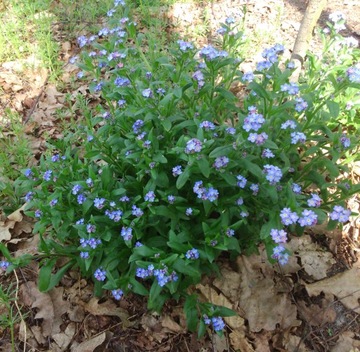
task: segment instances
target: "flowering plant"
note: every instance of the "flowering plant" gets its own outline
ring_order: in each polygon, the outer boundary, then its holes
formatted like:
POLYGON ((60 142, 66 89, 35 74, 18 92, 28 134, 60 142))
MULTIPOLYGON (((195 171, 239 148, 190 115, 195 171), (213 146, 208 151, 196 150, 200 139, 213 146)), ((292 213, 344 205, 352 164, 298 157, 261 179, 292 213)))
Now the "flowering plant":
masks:
MULTIPOLYGON (((54 287, 69 268, 78 267, 84 276, 93 278, 97 295, 108 289, 116 300, 131 292, 149 297, 148 304, 149 309, 160 310, 167 299, 185 297, 185 310, 189 328, 203 334, 209 325, 220 334, 225 325, 220 317, 232 314, 230 310, 200 302, 187 289, 200 281, 203 274, 210 275, 218 270, 215 260, 226 251, 233 255, 255 251, 260 242, 265 244, 270 261, 286 265, 289 255, 286 245, 289 233, 301 235, 306 227, 329 220, 330 226, 347 221, 351 212, 345 208, 345 199, 360 189, 349 181, 337 182, 338 177, 346 168, 341 159, 356 146, 356 136, 347 136, 341 128, 329 128, 328 123, 337 123, 330 98, 324 104, 321 94, 325 85, 328 92, 332 76, 325 76, 316 90, 303 78, 304 84, 291 83, 292 63, 280 64, 279 59, 284 50, 282 44, 266 49, 254 72, 242 73, 239 69, 241 60, 232 57, 229 37, 234 36, 231 20, 222 25, 223 47, 208 46, 198 51, 192 43, 180 40, 167 51, 155 49, 142 50, 147 35, 136 33, 136 23, 129 19, 124 1, 115 1, 115 7, 124 15, 114 28, 102 28, 98 35, 79 38, 79 45, 84 48, 78 78, 90 80, 90 91, 101 98, 102 104, 85 114, 86 124, 74 135, 52 142, 37 167, 26 169, 16 186, 24 191, 28 214, 36 219, 34 231, 41 235, 40 250, 43 254, 39 285, 45 291, 54 287), (235 80, 242 83, 247 94, 240 103, 229 87, 235 80), (52 273, 59 256, 70 258, 66 264, 52 273)), ((352 72, 343 68, 336 72, 342 83, 333 86, 333 95, 340 97, 348 87, 360 87, 360 80, 351 78, 352 72)))

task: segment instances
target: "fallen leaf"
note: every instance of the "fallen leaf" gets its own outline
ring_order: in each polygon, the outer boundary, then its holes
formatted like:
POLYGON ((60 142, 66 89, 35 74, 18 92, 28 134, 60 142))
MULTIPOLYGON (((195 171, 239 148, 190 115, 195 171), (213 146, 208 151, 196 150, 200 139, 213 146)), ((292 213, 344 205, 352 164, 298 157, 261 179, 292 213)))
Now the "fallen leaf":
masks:
POLYGON ((102 303, 99 303, 99 299, 94 297, 88 302, 89 303, 84 304, 84 309, 90 313, 94 315, 116 316, 120 318, 125 328, 126 327, 127 327, 131 325, 131 324, 128 320, 129 316, 128 312, 123 309, 122 308, 117 306, 113 301, 108 300, 102 303))
POLYGON ((308 323, 313 326, 321 326, 327 323, 333 323, 336 319, 336 312, 330 302, 323 300, 322 307, 315 304, 312 304, 308 307, 304 301, 297 301, 298 309, 302 316, 306 321, 308 323))
POLYGON ((274 273, 269 268, 267 263, 260 260, 258 255, 253 255, 248 257, 242 256, 238 257, 237 262, 241 276, 240 295, 240 308, 244 311, 249 323, 250 330, 254 332, 258 332, 263 329, 270 331, 274 330, 278 327, 284 329, 294 326, 297 326, 301 323, 296 319, 297 313, 296 307, 292 303, 287 293, 278 293, 273 280, 274 273))
POLYGON ((323 250, 317 245, 313 242, 310 236, 304 236, 292 238, 288 245, 291 251, 297 253, 297 255, 300 259, 303 267, 307 274, 311 276, 316 280, 320 280, 326 277, 328 271, 336 262, 333 257, 331 253, 323 250))
POLYGON ((178 333, 182 333, 186 330, 177 323, 168 315, 164 315, 163 317, 162 315, 161 323, 163 327, 171 332, 178 333))
POLYGON ((331 348, 330 352, 344 352, 359 351, 358 348, 360 348, 360 342, 357 338, 354 332, 349 331, 345 331, 340 334, 340 335, 335 346, 331 348))
POLYGON ((310 296, 316 296, 323 292, 327 294, 332 294, 336 296, 347 308, 359 312, 360 286, 360 261, 354 263, 352 268, 348 270, 317 282, 309 284, 305 284, 305 288, 310 296))
POLYGON ((71 352, 93 352, 96 348, 104 343, 106 339, 106 333, 104 332, 96 336, 89 340, 85 341, 81 343, 77 346, 75 348, 71 349, 71 352))

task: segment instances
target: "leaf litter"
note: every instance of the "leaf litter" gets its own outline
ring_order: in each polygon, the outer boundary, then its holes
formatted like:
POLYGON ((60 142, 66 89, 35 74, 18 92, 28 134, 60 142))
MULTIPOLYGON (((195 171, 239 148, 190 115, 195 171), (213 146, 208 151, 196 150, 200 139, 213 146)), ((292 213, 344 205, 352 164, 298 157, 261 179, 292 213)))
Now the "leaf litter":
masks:
MULTIPOLYGON (((268 264, 263 247, 258 248, 261 255, 239 256, 234 263, 224 259, 220 266, 221 276, 207 279, 195 288, 204 300, 233 309, 238 315, 224 318, 228 327, 223 340, 209 331, 205 339, 198 341, 195 334, 186 333, 184 314, 177 304, 167 304, 161 316, 146 311, 146 303, 141 298, 132 296, 118 303, 109 298, 99 299, 92 296, 93 285, 70 271, 62 280, 59 286, 45 294, 38 290, 36 281, 38 269, 36 265, 20 270, 19 302, 25 312, 30 314, 16 326, 17 344, 33 351, 70 351, 74 352, 95 351, 220 351, 262 352, 275 351, 307 351, 360 352, 359 336, 360 326, 359 309, 360 289, 359 284, 360 264, 357 260, 358 252, 353 256, 351 265, 344 267, 336 250, 337 245, 344 237, 344 233, 316 229, 317 233, 307 236, 292 238, 288 246, 294 254, 287 265, 282 268, 268 264), (328 238, 326 245, 316 240, 321 234, 328 238)), ((56 112, 66 106, 65 94, 69 93, 73 103, 79 93, 85 97, 89 94, 86 86, 69 87, 77 68, 71 64, 65 65, 63 79, 66 89, 61 89, 47 82, 48 73, 34 63, 32 71, 26 60, 16 62, 4 63, 0 69, 0 78, 5 94, 1 99, 2 117, 5 106, 20 112, 26 122, 26 136, 31 142, 34 155, 41 154, 45 147, 44 135, 61 138, 56 112)), ((25 253, 36 254, 39 237, 31 235, 32 221, 23 214, 23 207, 0 221, 0 242, 8 244, 15 257, 25 253)), ((299 15, 296 9, 282 1, 275 1, 270 5, 265 1, 248 1, 250 8, 250 25, 257 26, 260 17, 271 23, 275 17, 274 7, 281 6, 286 16, 280 35, 288 34, 285 41, 292 43, 299 23, 299 15)), ((167 15, 169 21, 177 24, 180 31, 192 33, 191 26, 203 16, 198 16, 203 10, 192 4, 176 5, 167 15)), ((215 28, 218 21, 231 14, 235 7, 228 1, 214 3, 209 10, 211 26, 215 28)), ((65 61, 74 54, 76 43, 64 42, 62 46, 62 55, 65 61)), ((353 218, 350 230, 354 241, 358 240, 359 224, 353 218)), ((7 331, 2 331, 0 348, 9 348, 7 331)), ((352 177, 359 179, 359 163, 354 162, 352 177)), ((344 5, 349 14, 353 13, 351 0, 344 5)), ((2 284, 9 285, 9 278, 0 277, 2 284)), ((359 210, 358 198, 351 209, 359 210)), ((332 10, 338 8, 335 2, 329 1, 332 10)), ((203 44, 210 42, 212 36, 203 39, 203 44)), ((303 4, 295 2, 296 6, 303 10, 303 4)), ((33 64, 35 58, 28 58, 33 64)))

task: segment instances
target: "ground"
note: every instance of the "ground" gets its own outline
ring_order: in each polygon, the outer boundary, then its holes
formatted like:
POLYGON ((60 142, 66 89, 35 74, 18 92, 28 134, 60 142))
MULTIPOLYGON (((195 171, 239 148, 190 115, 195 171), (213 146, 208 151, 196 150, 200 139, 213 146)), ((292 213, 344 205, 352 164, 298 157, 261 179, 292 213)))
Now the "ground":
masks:
MULTIPOLYGON (((353 217, 343 230, 327 231, 321 227, 316 227, 304 237, 291 239, 289 245, 295 255, 285 267, 271 266, 267 261, 263 248, 259 247, 260 255, 240 256, 234 263, 224 256, 220 261, 221 277, 206 278, 195 289, 205 300, 237 310, 239 316, 226 319, 227 327, 224 339, 210 333, 204 339, 198 340, 195 335, 186 332, 181 305, 170 301, 160 316, 146 311, 146 302, 139 297, 129 296, 118 303, 109 298, 99 300, 93 296, 91 283, 78 277, 77 271, 68 273, 57 287, 48 293, 41 293, 36 285, 38 267, 35 263, 11 276, 1 278, 2 285, 17 287, 17 301, 24 315, 15 326, 17 350, 30 351, 219 351, 263 352, 272 351, 360 351, 360 312, 359 308, 360 290, 360 265, 358 261, 360 218, 353 217)), ((67 64, 68 59, 79 51, 75 42, 65 40, 61 45, 61 54, 64 61, 64 72, 61 85, 49 84, 47 71, 39 68, 34 57, 26 59, 30 66, 21 61, 7 62, 0 67, 0 80, 4 94, 0 99, 0 117, 7 107, 20 113, 33 149, 35 162, 44 147, 44 136, 62 137, 61 120, 55 112, 74 101, 77 93, 87 96, 86 88, 75 84, 76 91, 71 89, 75 66, 67 64)), ((242 0, 238 1, 224 0, 200 5, 181 3, 164 12, 169 30, 192 37, 200 44, 212 42, 217 25, 228 16, 236 15, 243 5, 247 6, 246 28, 256 31, 256 48, 265 47, 280 41, 291 51, 306 5, 304 0, 242 0)), ((16 255, 35 252, 38 238, 31 236, 31 221, 19 210, 0 223, 0 238, 8 241, 9 247, 16 255)), ((342 11, 348 19, 346 34, 360 39, 360 9, 357 0, 345 0, 341 6, 338 1, 329 0, 318 24, 324 27, 329 14, 335 11, 342 11)), ((0 350, 11 352, 9 330, 1 331, 0 350)), ((353 211, 359 212, 359 200, 355 196, 349 204, 353 211)), ((360 168, 357 163, 348 177, 360 178, 360 168)), ((320 43, 314 39, 310 49, 318 50, 320 43)), ((253 60, 244 62, 244 68, 253 66, 253 60)), ((1 124, 5 125, 10 122, 3 119, 1 124)), ((260 53, 252 52, 254 58, 260 53)))

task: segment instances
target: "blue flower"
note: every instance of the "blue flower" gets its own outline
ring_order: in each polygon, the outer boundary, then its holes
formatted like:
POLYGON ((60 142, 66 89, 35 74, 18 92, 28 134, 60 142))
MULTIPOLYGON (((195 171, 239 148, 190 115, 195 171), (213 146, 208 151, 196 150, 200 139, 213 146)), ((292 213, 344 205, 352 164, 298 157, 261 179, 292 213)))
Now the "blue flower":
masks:
POLYGON ((49 170, 45 171, 43 175, 43 179, 46 181, 50 181, 52 173, 52 170, 49 170))
POLYGON ((199 251, 197 249, 193 248, 189 250, 188 250, 185 255, 187 259, 195 260, 199 258, 200 254, 199 256, 199 251))
POLYGON ((292 212, 290 208, 283 208, 280 213, 281 220, 282 224, 286 225, 287 226, 292 224, 296 224, 297 220, 298 222, 299 217, 296 212, 292 212))
POLYGON ((88 259, 90 256, 88 252, 82 252, 84 251, 80 252, 80 258, 84 259, 88 259))
POLYGON ((289 120, 285 121, 283 124, 282 122, 281 129, 285 129, 289 128, 291 129, 295 129, 297 125, 295 122, 291 120, 289 120))
POLYGON ((134 205, 132 207, 132 215, 137 217, 141 217, 143 215, 143 211, 139 208, 134 205))
POLYGON ((132 228, 128 227, 122 227, 121 231, 121 235, 125 241, 130 241, 132 238, 133 237, 132 232, 132 228))
POLYGON ((34 194, 35 193, 31 191, 27 193, 24 198, 25 202, 30 202, 33 198, 34 194))
POLYGON ((167 198, 169 203, 172 204, 175 202, 175 196, 171 195, 170 194, 167 198))
POLYGON ((89 233, 95 233, 96 231, 96 226, 93 224, 87 224, 86 227, 86 231, 89 233))
POLYGON ((142 96, 146 98, 151 98, 153 97, 153 93, 150 88, 146 88, 148 89, 144 89, 142 92, 142 96))
POLYGON ((349 148, 351 144, 351 142, 349 138, 347 138, 345 134, 343 134, 340 139, 340 141, 344 148, 349 148))
POLYGON ((281 245, 277 245, 273 250, 272 258, 278 260, 279 264, 281 265, 285 265, 288 261, 289 257, 288 253, 284 252, 287 250, 281 245))
POLYGON ((77 184, 75 185, 74 185, 72 189, 72 193, 73 195, 77 195, 82 188, 82 186, 78 184, 77 184))
POLYGON ((234 230, 229 228, 229 229, 226 230, 226 235, 229 237, 233 237, 235 233, 235 231, 234 230))
POLYGON ((55 162, 59 161, 60 157, 60 155, 59 154, 55 154, 51 157, 51 161, 54 162, 55 162))
POLYGON ((260 155, 264 158, 273 158, 275 156, 271 150, 267 148, 262 151, 262 155, 260 155))
POLYGON ((317 215, 311 210, 305 209, 302 213, 302 218, 301 216, 298 220, 298 222, 302 227, 307 226, 312 226, 316 225, 317 221, 317 215))
POLYGON ((80 205, 84 203, 86 199, 86 196, 83 194, 79 194, 77 197, 77 201, 79 205, 80 203, 80 205))
POLYGON ((292 183, 291 187, 293 192, 296 194, 300 194, 302 191, 302 190, 301 186, 295 183, 292 183))
POLYGON ((220 317, 212 317, 211 320, 213 327, 215 331, 220 331, 224 329, 225 325, 225 324, 222 318, 220 317))
POLYGON ((266 176, 266 178, 272 186, 273 185, 279 182, 282 177, 282 173, 280 168, 276 166, 270 165, 266 164, 268 165, 265 165, 263 171, 266 176))
POLYGON ((322 199, 316 194, 311 194, 311 198, 307 200, 307 203, 309 207, 320 207, 321 203, 322 203, 322 199))
POLYGON ((193 211, 193 209, 191 208, 187 208, 185 212, 186 215, 188 216, 192 215, 193 211))
POLYGON ((178 40, 177 42, 179 45, 180 50, 184 52, 191 50, 194 48, 192 44, 190 42, 186 42, 182 40, 178 40))
POLYGON ((331 220, 338 221, 343 223, 349 221, 349 218, 351 214, 351 211, 342 207, 343 206, 334 206, 333 210, 329 215, 331 220))
POLYGON ((295 95, 299 93, 299 86, 295 83, 291 82, 293 83, 286 84, 288 83, 282 84, 280 88, 282 92, 286 92, 291 95, 295 95))
POLYGON ((229 162, 229 158, 228 158, 225 156, 221 156, 216 158, 214 163, 213 166, 214 168, 218 170, 222 168, 226 167, 229 162))
POLYGON ((204 121, 199 124, 200 129, 201 128, 203 128, 207 131, 216 129, 215 128, 215 126, 212 122, 208 121, 204 121))
POLYGON ((291 135, 291 144, 304 143, 306 141, 306 137, 304 133, 300 132, 292 132, 291 135))
POLYGON ((94 272, 94 276, 96 280, 101 281, 105 281, 106 277, 106 270, 101 269, 103 268, 99 268, 94 272))
POLYGON ((348 78, 350 82, 355 83, 360 83, 360 68, 355 66, 348 68, 347 73, 348 78))
POLYGON ((27 169, 24 171, 24 175, 28 178, 32 178, 30 177, 33 176, 33 173, 31 169, 27 169))
POLYGON ((242 81, 247 82, 252 82, 254 79, 254 73, 251 71, 247 71, 249 72, 245 72, 242 77, 242 81))
POLYGON ((260 145, 264 144, 267 139, 268 139, 268 135, 264 132, 263 132, 259 134, 255 133, 250 133, 248 139, 249 141, 258 145, 260 145))
POLYGON ((202 150, 202 145, 201 141, 195 138, 189 140, 186 145, 185 152, 186 154, 190 154, 194 153, 199 152, 202 150))
POLYGON ((41 210, 37 209, 38 210, 35 210, 34 216, 37 218, 41 218, 42 214, 43 214, 41 210))
POLYGON ((125 77, 120 77, 122 76, 115 78, 114 84, 118 87, 122 87, 129 86, 131 83, 129 79, 125 77))
POLYGON ((284 230, 272 229, 270 230, 270 234, 272 238, 272 240, 276 243, 286 243, 287 239, 287 234, 284 230))
POLYGON ((237 175, 239 176, 236 176, 237 180, 237 186, 243 189, 246 185, 247 181, 247 179, 241 175, 237 175))
POLYGON ((182 167, 179 165, 176 166, 172 168, 172 173, 174 177, 179 176, 181 173, 182 175, 183 170, 182 172, 182 167))
POLYGON ((88 187, 92 187, 93 185, 93 180, 90 178, 89 177, 86 181, 86 183, 88 187))
POLYGON ((58 202, 58 200, 59 199, 56 198, 52 199, 49 203, 50 207, 54 207, 58 202))
POLYGON ((308 104, 304 99, 300 98, 296 98, 295 100, 296 102, 295 106, 295 110, 298 112, 301 112, 307 109, 308 105, 308 104))
POLYGON ((102 209, 104 207, 105 203, 106 200, 103 198, 95 198, 94 201, 94 206, 98 209, 102 209))
POLYGON ((144 200, 150 202, 154 202, 156 197, 155 193, 152 191, 150 191, 145 195, 144 200))
POLYGON ((124 293, 123 292, 121 289, 115 289, 117 290, 112 290, 111 292, 115 300, 120 300, 122 297, 124 293))
POLYGON ((9 266, 10 266, 10 262, 6 261, 0 261, 0 269, 4 271, 6 271, 9 266))

